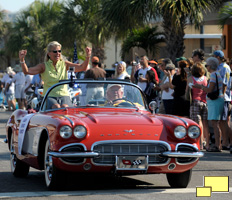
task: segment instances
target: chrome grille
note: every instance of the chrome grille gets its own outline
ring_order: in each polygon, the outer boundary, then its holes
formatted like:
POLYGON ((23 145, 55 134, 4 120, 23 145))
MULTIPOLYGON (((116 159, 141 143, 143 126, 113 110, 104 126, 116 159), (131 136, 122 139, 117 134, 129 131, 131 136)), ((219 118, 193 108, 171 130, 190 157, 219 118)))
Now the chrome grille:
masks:
POLYGON ((157 143, 124 143, 120 142, 122 143, 102 143, 94 145, 93 150, 94 152, 98 152, 102 155, 96 158, 93 158, 93 162, 97 164, 107 164, 111 165, 115 164, 115 156, 126 155, 148 155, 149 157, 149 164, 159 164, 166 163, 168 158, 163 157, 159 156, 160 153, 168 150, 168 148, 165 144, 156 142, 157 143))

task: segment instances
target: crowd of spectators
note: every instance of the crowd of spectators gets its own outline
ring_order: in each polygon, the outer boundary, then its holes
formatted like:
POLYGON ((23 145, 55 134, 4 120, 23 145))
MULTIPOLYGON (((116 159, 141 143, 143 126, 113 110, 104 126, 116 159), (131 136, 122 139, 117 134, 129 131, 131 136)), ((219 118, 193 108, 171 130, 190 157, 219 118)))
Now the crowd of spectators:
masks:
POLYGON ((156 101, 158 106, 158 113, 165 114, 169 114, 186 117, 191 119, 198 123, 203 132, 200 145, 202 150, 203 149, 209 152, 220 152, 223 150, 229 150, 232 154, 232 127, 230 127, 231 105, 231 73, 232 61, 227 64, 224 54, 221 50, 216 50, 206 61, 205 59, 203 49, 195 49, 192 53, 192 58, 187 58, 183 57, 177 58, 174 63, 168 58, 164 58, 159 60, 151 59, 149 60, 147 56, 141 56, 139 62, 132 61, 128 67, 130 72, 130 80, 141 88, 144 92, 146 96, 148 105, 152 101, 156 101), (211 98, 211 93, 217 93, 215 100, 211 98))
MULTIPOLYGON (((158 109, 158 113, 175 115, 190 118, 199 124, 203 132, 200 143, 201 149, 211 152, 220 152, 223 150, 229 150, 232 154, 232 127, 230 127, 231 111, 231 73, 232 61, 226 64, 226 59, 223 52, 220 50, 215 51, 206 61, 203 49, 194 49, 191 58, 180 57, 173 62, 168 58, 158 59, 150 59, 145 55, 141 56, 139 60, 128 62, 121 61, 114 64, 115 73, 110 77, 116 79, 128 79, 133 83, 138 85, 145 94, 148 104, 152 101, 156 101, 158 109), (212 93, 217 93, 216 98, 212 99, 212 93)), ((26 75, 22 72, 21 67, 16 65, 14 68, 8 67, 4 76, 1 81, 1 89, 5 96, 9 110, 16 110, 16 100, 20 109, 25 109, 27 105, 26 98, 26 94, 32 93, 36 96, 38 89, 42 86, 42 82, 40 74, 34 75, 26 75), (35 86, 35 91, 30 87, 35 86)), ((99 61, 99 57, 93 56, 91 62, 92 67, 86 71, 77 73, 75 77, 79 77, 78 73, 82 73, 83 78, 88 78, 97 79, 106 77, 106 73, 99 61)), ((102 85, 98 87, 94 87, 86 94, 82 93, 90 100, 93 95, 102 96, 103 90, 102 85)))

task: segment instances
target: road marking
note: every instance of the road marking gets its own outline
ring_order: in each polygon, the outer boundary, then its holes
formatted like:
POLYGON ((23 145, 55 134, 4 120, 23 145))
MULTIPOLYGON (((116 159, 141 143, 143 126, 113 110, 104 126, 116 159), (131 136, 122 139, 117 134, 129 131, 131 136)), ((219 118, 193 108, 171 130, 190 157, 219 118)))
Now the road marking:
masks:
MULTIPOLYGON (((108 194, 112 195, 125 194, 144 194, 144 189, 136 189, 132 190, 114 190, 100 191, 102 190, 96 191, 97 190, 91 191, 92 190, 86 191, 72 191, 64 192, 66 191, 57 192, 59 191, 54 192, 52 191, 32 192, 18 192, 4 193, 0 193, 0 199, 16 197, 20 198, 25 197, 48 197, 46 196, 53 197, 72 196, 77 196, 96 195, 104 195, 108 194)), ((154 193, 170 194, 174 194, 179 193, 179 194, 184 193, 196 193, 196 188, 186 188, 184 189, 149 189, 149 194, 154 193)), ((230 194, 232 191, 232 187, 229 188, 230 194)))

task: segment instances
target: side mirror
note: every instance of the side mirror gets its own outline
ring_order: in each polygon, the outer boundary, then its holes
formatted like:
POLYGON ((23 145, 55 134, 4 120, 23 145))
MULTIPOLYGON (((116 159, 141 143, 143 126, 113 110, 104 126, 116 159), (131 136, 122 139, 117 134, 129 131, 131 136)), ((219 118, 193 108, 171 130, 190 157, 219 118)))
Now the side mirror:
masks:
POLYGON ((155 114, 155 111, 157 107, 157 105, 156 101, 152 101, 149 103, 149 107, 151 111, 152 109, 152 113, 155 114))

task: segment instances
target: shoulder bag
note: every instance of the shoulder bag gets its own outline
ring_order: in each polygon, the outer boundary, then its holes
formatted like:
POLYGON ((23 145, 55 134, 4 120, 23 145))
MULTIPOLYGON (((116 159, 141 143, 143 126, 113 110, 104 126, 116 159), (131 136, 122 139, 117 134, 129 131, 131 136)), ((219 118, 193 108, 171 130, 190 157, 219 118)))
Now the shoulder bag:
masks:
POLYGON ((212 100, 216 100, 219 96, 219 92, 218 83, 217 74, 215 74, 216 76, 216 80, 217 90, 209 93, 207 94, 208 98, 210 98, 212 100))

